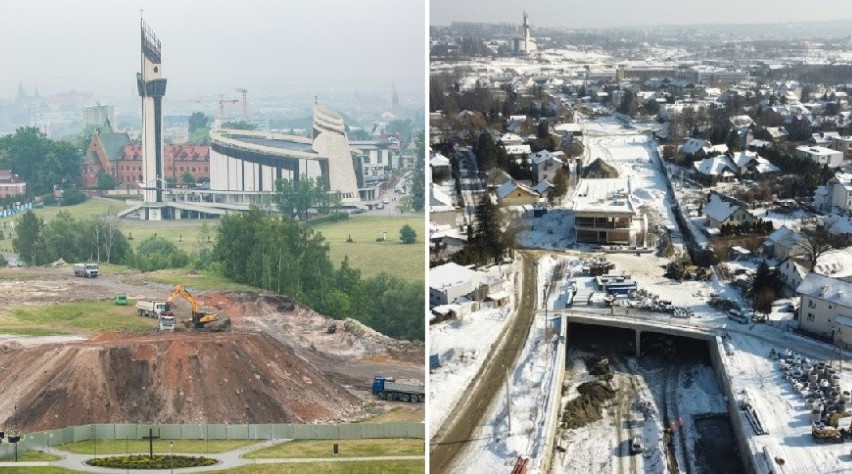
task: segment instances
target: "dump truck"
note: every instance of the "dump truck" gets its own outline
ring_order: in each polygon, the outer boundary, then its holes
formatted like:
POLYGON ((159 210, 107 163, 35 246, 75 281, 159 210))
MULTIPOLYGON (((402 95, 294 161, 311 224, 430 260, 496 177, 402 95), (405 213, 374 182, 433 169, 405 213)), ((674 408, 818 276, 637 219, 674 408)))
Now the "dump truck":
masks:
POLYGON ((163 314, 158 317, 158 331, 164 331, 173 332, 175 329, 175 316, 163 314))
POLYGON ((380 399, 392 401, 417 402, 421 402, 425 400, 425 392, 423 383, 415 382, 401 383, 392 378, 381 376, 376 376, 373 381, 372 388, 372 393, 380 399))
POLYGON ((98 264, 94 263, 77 263, 79 264, 74 264, 73 268, 75 277, 95 278, 98 277, 99 269, 98 264))
POLYGON ((138 301, 136 304, 137 315, 154 318, 158 318, 162 315, 170 313, 167 310, 167 305, 165 302, 143 301, 138 301))

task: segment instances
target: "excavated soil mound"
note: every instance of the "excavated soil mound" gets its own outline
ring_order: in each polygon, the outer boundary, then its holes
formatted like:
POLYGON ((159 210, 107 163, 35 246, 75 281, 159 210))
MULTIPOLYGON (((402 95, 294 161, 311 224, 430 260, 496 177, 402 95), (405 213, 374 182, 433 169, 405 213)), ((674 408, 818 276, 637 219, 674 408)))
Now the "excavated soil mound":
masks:
POLYGON ((321 421, 345 420, 357 414, 360 404, 357 398, 332 381, 311 364, 295 354, 294 350, 266 334, 232 332, 228 333, 180 333, 134 337, 107 335, 85 342, 43 345, 34 347, 0 346, 0 385, 4 393, 0 400, 0 413, 9 415, 0 425, 26 432, 79 424, 121 422, 182 423, 307 423, 321 421))
POLYGON ((577 390, 580 394, 580 396, 571 400, 566 404, 561 417, 561 426, 568 429, 581 427, 598 420, 602 419, 602 408, 604 404, 615 396, 616 391, 598 382, 587 382, 578 386, 577 390))
POLYGON ((353 319, 337 320, 321 315, 285 296, 266 292, 258 293, 215 292, 202 295, 204 305, 215 308, 221 315, 229 316, 234 329, 261 331, 298 348, 347 359, 391 360, 416 364, 422 367, 424 363, 424 346, 422 342, 397 340, 384 335, 353 319))

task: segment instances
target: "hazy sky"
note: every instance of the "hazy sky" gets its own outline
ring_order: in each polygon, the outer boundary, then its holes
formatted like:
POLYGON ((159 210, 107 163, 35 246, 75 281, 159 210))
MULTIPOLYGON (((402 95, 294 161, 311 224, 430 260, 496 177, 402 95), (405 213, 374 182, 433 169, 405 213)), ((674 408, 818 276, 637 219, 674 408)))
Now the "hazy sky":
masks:
POLYGON ((469 21, 489 23, 513 22, 521 24, 524 9, 529 14, 532 26, 597 27, 639 25, 721 23, 767 23, 797 21, 852 19, 852 3, 848 0, 695 0, 606 0, 584 1, 544 0, 475 0, 469 1, 447 0, 430 0, 430 25, 447 25, 453 21, 469 21))
POLYGON ((36 86, 42 94, 73 89, 102 95, 135 94, 135 75, 140 66, 140 6, 146 20, 162 42, 164 73, 169 82, 169 95, 188 97, 221 93, 234 96, 233 88, 264 89, 293 85, 368 86, 423 90, 425 55, 425 0, 325 0, 309 1, 243 0, 2 0, 0 12, 0 98, 14 98, 20 81, 29 92, 36 86))

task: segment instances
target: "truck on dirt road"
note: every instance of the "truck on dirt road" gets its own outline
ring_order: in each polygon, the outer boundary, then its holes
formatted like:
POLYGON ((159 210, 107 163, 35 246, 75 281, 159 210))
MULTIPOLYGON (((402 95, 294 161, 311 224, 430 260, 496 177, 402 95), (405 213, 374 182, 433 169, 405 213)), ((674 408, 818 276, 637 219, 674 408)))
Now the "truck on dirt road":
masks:
POLYGON ((372 386, 372 393, 382 400, 412 402, 421 402, 425 400, 424 384, 417 382, 412 382, 404 383, 396 382, 394 378, 390 378, 381 376, 375 376, 372 386))
POLYGON ((79 264, 74 264, 73 268, 75 277, 95 278, 98 277, 99 271, 98 264, 94 263, 77 263, 79 264))
POLYGON ((162 315, 168 313, 166 302, 142 301, 138 301, 136 304, 137 315, 154 318, 158 318, 162 315))
POLYGON ((137 313, 141 316, 156 318, 158 319, 158 327, 159 331, 175 331, 175 317, 168 309, 167 302, 138 301, 136 305, 137 313))

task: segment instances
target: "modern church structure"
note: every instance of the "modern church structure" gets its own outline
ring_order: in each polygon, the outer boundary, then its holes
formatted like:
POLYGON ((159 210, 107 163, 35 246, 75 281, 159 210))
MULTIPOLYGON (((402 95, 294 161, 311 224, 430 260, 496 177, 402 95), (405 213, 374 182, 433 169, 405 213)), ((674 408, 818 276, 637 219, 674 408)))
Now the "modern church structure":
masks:
POLYGON ((338 193, 343 204, 354 204, 360 201, 354 165, 342 117, 331 109, 316 103, 313 108, 312 138, 267 132, 239 130, 211 130, 210 189, 228 192, 269 192, 275 190, 274 184, 277 179, 295 180, 327 178, 331 192, 338 193))
POLYGON ((312 137, 286 135, 268 132, 224 129, 210 131, 210 181, 208 189, 169 189, 164 174, 165 167, 163 137, 162 103, 166 90, 166 80, 163 76, 161 45, 151 29, 142 21, 141 30, 141 72, 137 73, 138 92, 142 100, 142 171, 141 176, 142 202, 121 213, 124 217, 152 220, 212 217, 246 209, 253 205, 268 202, 262 196, 274 192, 276 180, 326 179, 332 192, 340 196, 342 205, 355 206, 361 201, 355 167, 343 119, 337 112, 314 101, 312 137))

